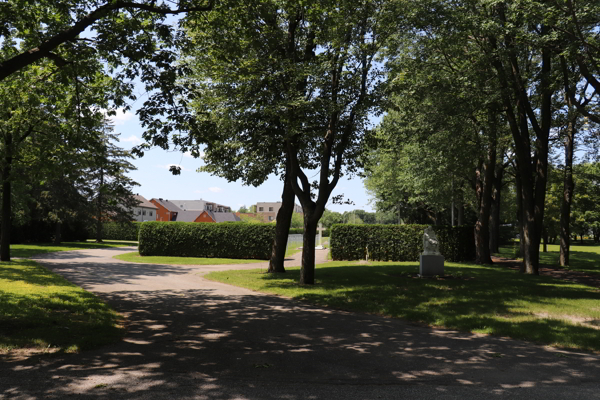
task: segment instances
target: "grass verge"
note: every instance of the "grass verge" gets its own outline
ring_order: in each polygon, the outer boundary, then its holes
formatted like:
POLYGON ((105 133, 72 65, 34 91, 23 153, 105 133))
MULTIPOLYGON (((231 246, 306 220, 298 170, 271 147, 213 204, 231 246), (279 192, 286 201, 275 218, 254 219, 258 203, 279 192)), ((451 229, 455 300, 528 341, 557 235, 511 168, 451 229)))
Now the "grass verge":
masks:
POLYGON ((131 252, 113 256, 114 258, 125 261, 139 263, 161 264, 178 265, 210 265, 233 264, 244 264, 265 262, 267 260, 243 259, 209 258, 181 257, 149 256, 140 256, 138 252, 131 252))
POLYGON ((11 257, 27 258, 36 255, 54 252, 75 250, 103 248, 109 248, 131 246, 137 246, 138 242, 128 241, 105 241, 102 243, 88 241, 86 242, 64 242, 58 245, 48 243, 34 244, 11 244, 10 248, 11 252, 11 257))
MULTIPOLYGON (((562 268, 567 270, 578 271, 593 274, 600 274, 600 245, 591 243, 571 245, 570 252, 570 265, 562 268)), ((560 249, 559 245, 547 245, 547 252, 542 252, 543 246, 540 246, 540 263, 548 265, 559 266, 559 259, 560 249)), ((509 258, 518 258, 518 245, 520 244, 516 243, 512 246, 501 247, 498 256, 509 258)))
POLYGON ((0 263, 0 350, 8 350, 18 348, 52 349, 53 351, 74 352, 94 348, 121 340, 124 333, 120 316, 96 296, 74 285, 31 260, 16 260, 0 263))
POLYGON ((560 347, 600 351, 600 289, 539 276, 522 275, 515 271, 493 266, 483 266, 461 263, 447 263, 445 270, 450 278, 424 279, 416 277, 419 268, 418 263, 374 262, 369 265, 360 265, 350 262, 331 262, 317 266, 315 286, 298 286, 299 268, 286 268, 287 274, 267 274, 257 270, 212 272, 206 278, 263 292, 281 295, 309 302, 317 305, 394 317, 435 326, 440 326, 464 331, 506 336, 560 347))

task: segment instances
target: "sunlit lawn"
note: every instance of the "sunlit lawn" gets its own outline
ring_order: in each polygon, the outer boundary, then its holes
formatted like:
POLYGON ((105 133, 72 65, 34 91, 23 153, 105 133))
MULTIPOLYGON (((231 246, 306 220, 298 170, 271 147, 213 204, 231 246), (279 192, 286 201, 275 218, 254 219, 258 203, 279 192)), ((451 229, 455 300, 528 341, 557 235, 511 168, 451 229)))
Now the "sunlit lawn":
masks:
POLYGON ((137 246, 138 243, 133 241, 105 241, 102 243, 98 243, 91 241, 85 242, 64 242, 59 245, 56 245, 48 243, 36 244, 11 244, 11 257, 27 258, 36 255, 54 252, 63 251, 100 248, 124 247, 129 246, 137 246))
MULTIPOLYGON (((569 270, 578 271, 594 274, 600 274, 600 244, 596 244, 592 242, 587 242, 583 244, 576 242, 571 245, 570 258, 570 265, 564 268, 569 270)), ((558 266, 559 262, 559 245, 547 245, 547 252, 542 252, 542 245, 540 248, 540 263, 542 264, 558 266)), ((518 255, 518 242, 511 246, 501 247, 499 255, 508 258, 516 258, 518 255)))
POLYGON ((27 348, 50 349, 71 352, 92 348, 120 340, 124 332, 119 315, 97 297, 72 284, 29 259, 0 263, 0 351, 15 348, 27 348))
POLYGON ((113 256, 113 258, 119 259, 124 261, 140 263, 160 264, 181 265, 210 265, 233 264, 244 264, 264 262, 267 260, 245 259, 210 258, 182 257, 152 256, 140 256, 138 252, 131 252, 113 256))
POLYGON ((207 278, 264 292, 277 294, 323 306, 395 317, 430 325, 528 340, 551 345, 600 351, 600 290, 590 287, 544 277, 524 275, 512 270, 495 266, 484 266, 462 263, 446 263, 446 274, 452 275, 454 279, 422 279, 417 277, 418 263, 392 263, 376 262, 369 265, 360 265, 350 262, 332 262, 317 266, 316 273, 317 282, 314 286, 298 286, 299 268, 287 268, 287 273, 274 275, 257 270, 214 272, 204 276, 207 278))

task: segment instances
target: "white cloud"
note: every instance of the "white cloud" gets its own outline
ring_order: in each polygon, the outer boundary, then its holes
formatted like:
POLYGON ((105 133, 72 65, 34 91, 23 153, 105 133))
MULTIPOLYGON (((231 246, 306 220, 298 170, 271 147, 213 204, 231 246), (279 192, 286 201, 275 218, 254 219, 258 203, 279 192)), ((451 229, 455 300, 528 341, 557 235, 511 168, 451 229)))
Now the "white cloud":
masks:
POLYGON ((212 187, 208 188, 209 191, 214 193, 218 193, 223 191, 223 189, 218 187, 212 187))
POLYGON ((135 145, 143 142, 142 141, 142 140, 136 136, 134 135, 132 135, 127 138, 123 139, 120 140, 123 142, 129 142, 135 145))
POLYGON ((106 110, 102 110, 102 111, 106 117, 107 116, 112 123, 116 126, 125 124, 126 122, 135 118, 135 114, 134 113, 130 111, 126 111, 122 108, 118 108, 116 111, 116 115, 108 116, 106 110))

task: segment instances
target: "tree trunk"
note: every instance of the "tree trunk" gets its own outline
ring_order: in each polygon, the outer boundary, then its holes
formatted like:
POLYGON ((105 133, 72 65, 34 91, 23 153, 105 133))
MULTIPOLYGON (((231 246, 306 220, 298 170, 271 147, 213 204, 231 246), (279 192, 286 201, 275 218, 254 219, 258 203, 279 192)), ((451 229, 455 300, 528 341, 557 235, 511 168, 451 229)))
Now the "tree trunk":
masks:
POLYGON ((61 232, 62 224, 61 222, 57 222, 55 226, 55 230, 54 243, 55 244, 57 245, 61 243, 61 232))
POLYGON ((2 218, 0 230, 0 261, 10 261, 10 239, 12 211, 11 210, 11 185, 12 149, 12 133, 7 133, 4 139, 5 141, 5 149, 6 155, 3 163, 2 174, 2 210, 1 214, 2 218))
POLYGON ((287 176, 286 177, 282 194, 282 204, 277 214, 276 221, 276 235, 273 242, 271 256, 267 272, 272 273, 285 273, 284 262, 285 256, 289 232, 292 216, 294 211, 295 199, 295 194, 287 176))
POLYGON ((543 241, 543 252, 545 253, 547 252, 548 236, 545 226, 543 229, 543 235, 542 233, 543 241))
POLYGON ((492 191, 495 172, 496 154, 496 143, 497 145, 495 126, 495 116, 490 115, 489 124, 489 138, 486 159, 480 163, 480 166, 477 172, 476 189, 479 206, 478 213, 478 219, 475 226, 476 262, 479 264, 492 264, 489 245, 489 235, 490 229, 489 225, 492 200, 492 191))
POLYGON ((102 169, 100 172, 100 180, 98 194, 97 199, 96 222, 96 243, 103 243, 102 236, 102 196, 104 176, 102 169))
MULTIPOLYGON (((563 199, 561 206, 560 233, 560 246, 559 265, 564 266, 569 265, 570 251, 570 214, 574 190, 573 169, 574 140, 575 134, 575 116, 570 116, 567 127, 565 142, 565 167, 564 176, 563 199)), ((570 97, 567 95, 567 102, 570 103, 570 97)))
POLYGON ((458 226, 462 226, 464 223, 464 204, 461 202, 458 208, 458 222, 457 220, 458 226))
POLYGON ((522 257, 524 253, 524 243, 523 236, 524 238, 523 219, 523 212, 522 189, 522 185, 520 175, 517 168, 515 168, 515 181, 516 191, 517 213, 517 229, 519 233, 519 249, 517 257, 522 257))
POLYGON ((302 266, 300 272, 300 284, 308 284, 313 285, 315 277, 315 252, 317 223, 313 221, 313 213, 307 213, 307 210, 304 210, 304 230, 303 241, 302 262, 302 266))
POLYGON ((497 164, 494 180, 492 195, 492 202, 490 214, 490 253, 499 253, 500 237, 500 212, 501 196, 504 168, 503 166, 497 164))

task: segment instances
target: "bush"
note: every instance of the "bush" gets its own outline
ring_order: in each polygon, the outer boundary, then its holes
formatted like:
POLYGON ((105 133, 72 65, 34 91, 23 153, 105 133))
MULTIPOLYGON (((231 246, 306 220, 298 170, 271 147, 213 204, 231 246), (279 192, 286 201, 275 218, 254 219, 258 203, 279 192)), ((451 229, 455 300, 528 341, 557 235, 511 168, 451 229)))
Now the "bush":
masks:
MULTIPOLYGON (((337 224, 332 226, 330 243, 332 259, 337 260, 350 260, 365 259, 367 255, 370 260, 391 261, 417 261, 423 250, 423 235, 426 225, 365 225, 337 224)), ((433 226, 440 243, 440 251, 447 261, 460 261, 473 260, 475 256, 474 232, 472 227, 464 226, 459 227, 433 226)))
POLYGON ((139 253, 143 256, 169 256, 192 257, 245 259, 269 259, 271 254, 271 247, 275 234, 275 224, 213 223, 154 222, 153 222, 146 222, 141 225, 139 236, 139 253))
MULTIPOLYGON (((105 240, 120 240, 137 241, 138 239, 139 232, 142 222, 135 221, 130 223, 104 222, 102 225, 103 232, 102 239, 105 240)), ((95 239, 96 235, 96 229, 95 225, 90 228, 90 237, 95 239)))

